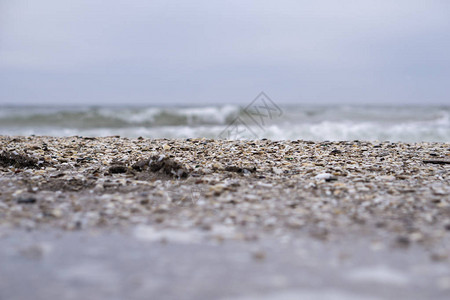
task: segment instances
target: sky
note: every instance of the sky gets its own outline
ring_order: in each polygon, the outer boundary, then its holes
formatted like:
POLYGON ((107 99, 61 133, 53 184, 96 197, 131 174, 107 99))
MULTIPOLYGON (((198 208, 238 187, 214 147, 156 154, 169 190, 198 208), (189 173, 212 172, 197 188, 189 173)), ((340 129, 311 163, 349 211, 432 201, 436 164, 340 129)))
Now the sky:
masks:
POLYGON ((163 0, 39 0, 0 0, 0 104, 127 105, 246 103, 263 91, 280 103, 325 104, 357 103, 363 104, 450 104, 450 1, 382 0, 319 0, 313 1, 291 0, 204 0, 179 1, 163 0))

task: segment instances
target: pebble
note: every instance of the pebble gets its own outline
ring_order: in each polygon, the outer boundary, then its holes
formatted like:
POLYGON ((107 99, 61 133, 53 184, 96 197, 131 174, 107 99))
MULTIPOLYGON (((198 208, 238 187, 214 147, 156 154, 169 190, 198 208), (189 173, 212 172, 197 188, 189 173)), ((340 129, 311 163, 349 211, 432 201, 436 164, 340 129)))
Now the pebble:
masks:
POLYGON ((317 175, 316 174, 315 179, 328 181, 337 180, 337 178, 331 174, 329 173, 322 173, 317 175))
POLYGON ((17 203, 22 204, 33 204, 37 202, 36 198, 32 197, 21 197, 17 199, 17 203))
POLYGON ((358 141, 349 142, 273 141, 269 140, 239 141, 190 139, 180 140, 108 137, 96 139, 44 137, 16 137, 0 136, 0 143, 3 158, 0 164, 0 225, 24 228, 59 228, 63 230, 88 230, 98 228, 125 228, 134 225, 152 226, 155 230, 186 230, 211 231, 219 239, 245 239, 249 236, 275 235, 291 241, 301 234, 315 236, 320 239, 335 238, 345 234, 358 235, 374 232, 386 238, 385 244, 402 248, 412 245, 426 245, 431 253, 440 253, 439 249, 450 249, 450 227, 447 216, 450 202, 449 171, 450 165, 440 158, 450 157, 450 143, 418 143, 412 144, 381 142, 373 143, 358 141), (230 234, 218 233, 216 227, 225 225, 230 234), (41 150, 45 143, 47 151, 41 150))

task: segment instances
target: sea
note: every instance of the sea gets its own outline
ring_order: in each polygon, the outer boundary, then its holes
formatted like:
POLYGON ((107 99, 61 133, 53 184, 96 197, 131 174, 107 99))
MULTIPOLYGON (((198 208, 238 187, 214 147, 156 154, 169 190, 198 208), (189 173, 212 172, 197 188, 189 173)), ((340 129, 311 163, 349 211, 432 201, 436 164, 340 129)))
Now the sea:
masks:
POLYGON ((244 106, 236 105, 170 106, 82 106, 73 107, 63 106, 0 106, 0 135, 41 136, 81 136, 90 137, 111 136, 155 138, 180 138, 258 139, 285 140, 337 141, 359 140, 363 141, 420 142, 450 142, 450 106, 443 105, 438 106, 324 105, 279 105, 264 102, 244 106))

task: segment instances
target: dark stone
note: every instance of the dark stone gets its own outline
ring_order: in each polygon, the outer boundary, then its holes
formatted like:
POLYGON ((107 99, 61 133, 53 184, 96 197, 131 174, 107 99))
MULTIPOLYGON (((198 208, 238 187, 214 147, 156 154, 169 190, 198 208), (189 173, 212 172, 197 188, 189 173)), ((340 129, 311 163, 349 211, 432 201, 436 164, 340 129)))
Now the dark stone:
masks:
POLYGON ((166 162, 165 158, 158 157, 154 157, 149 160, 149 164, 150 169, 152 172, 156 172, 163 168, 164 167, 166 162))
POLYGON ((257 172, 256 171, 256 167, 250 168, 243 168, 236 166, 227 166, 226 168, 225 166, 225 171, 231 172, 242 173, 243 173, 245 169, 247 171, 251 173, 257 172))
POLYGON ((173 160, 169 159, 165 159, 164 162, 164 171, 167 175, 176 176, 174 177, 184 178, 188 177, 188 174, 184 167, 182 166, 177 162, 173 160))
POLYGON ((17 198, 17 203, 22 204, 35 204, 37 202, 36 198, 30 197, 22 197, 18 199, 17 198))
POLYGON ((38 168, 38 160, 25 155, 16 154, 11 152, 5 151, 0 154, 0 166, 7 167, 14 166, 12 167, 21 168, 38 168))
POLYGON ((325 179, 326 182, 337 181, 338 180, 337 177, 333 176, 325 179))
POLYGON ((126 173, 128 169, 126 166, 122 165, 114 165, 109 168, 109 173, 114 174, 126 173))
POLYGON ((59 172, 61 173, 57 173, 55 174, 50 176, 50 178, 57 178, 65 176, 65 173, 63 172, 59 172))
POLYGON ((78 179, 73 178, 73 179, 68 180, 57 178, 52 178, 52 179, 46 182, 41 184, 40 187, 41 190, 60 191, 79 191, 91 188, 95 185, 95 180, 88 180, 86 181, 78 179))
POLYGON ((132 165, 132 168, 137 171, 141 172, 145 171, 149 169, 150 171, 155 173, 160 171, 165 174, 173 177, 184 178, 188 177, 189 175, 185 168, 181 164, 170 158, 162 156, 155 155, 148 159, 144 159, 139 161, 132 165))
POLYGON ((397 236, 396 242, 399 246, 404 247, 408 247, 410 244, 411 243, 409 238, 405 236, 399 236, 398 238, 397 236))
POLYGON ((142 171, 146 168, 147 168, 149 163, 149 159, 143 159, 145 160, 141 160, 132 165, 132 168, 137 171, 142 171))
POLYGON ((80 158, 77 158, 77 163, 83 163, 89 161, 93 161, 94 159, 90 157, 84 157, 80 158))
POLYGON ((424 163, 437 164, 443 165, 446 164, 450 164, 450 160, 423 160, 424 163))
POLYGON ((337 149, 333 149, 330 153, 330 155, 342 154, 341 153, 343 152, 337 149))
POLYGON ((386 224, 384 222, 380 221, 375 223, 375 227, 380 228, 382 228, 386 226, 386 224))

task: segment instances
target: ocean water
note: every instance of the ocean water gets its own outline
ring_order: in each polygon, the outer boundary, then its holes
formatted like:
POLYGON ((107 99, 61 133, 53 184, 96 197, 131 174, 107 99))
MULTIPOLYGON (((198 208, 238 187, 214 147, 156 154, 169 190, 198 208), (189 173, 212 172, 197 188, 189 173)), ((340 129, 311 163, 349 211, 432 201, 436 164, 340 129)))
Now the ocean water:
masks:
POLYGON ((119 135, 125 137, 171 138, 192 138, 196 137, 238 139, 249 139, 266 138, 274 140, 303 140, 322 141, 351 140, 421 142, 450 142, 450 106, 404 106, 312 105, 276 105, 272 103, 254 103, 246 107, 234 105, 187 106, 166 107, 162 106, 122 107, 82 107, 0 106, 0 135, 98 136, 106 136, 119 135))

